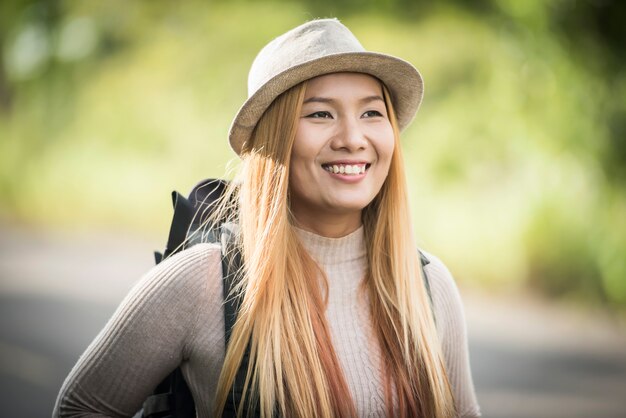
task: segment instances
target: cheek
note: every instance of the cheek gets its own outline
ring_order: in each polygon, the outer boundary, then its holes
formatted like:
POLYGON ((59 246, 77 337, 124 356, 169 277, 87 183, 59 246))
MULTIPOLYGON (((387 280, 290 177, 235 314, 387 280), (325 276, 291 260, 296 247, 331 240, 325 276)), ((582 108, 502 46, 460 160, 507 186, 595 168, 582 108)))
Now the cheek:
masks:
POLYGON ((388 125, 378 133, 376 144, 377 152, 379 160, 382 164, 388 167, 391 161, 395 147, 395 143, 393 131, 391 125, 388 125))
POLYGON ((296 137, 291 153, 289 171, 289 187, 292 193, 299 196, 307 194, 307 189, 311 189, 308 185, 314 173, 312 173, 312 167, 314 167, 315 156, 305 139, 296 137))
POLYGON ((300 194, 299 191, 303 188, 302 185, 303 179, 306 177, 302 174, 304 163, 299 155, 294 151, 291 156, 291 160, 289 170, 289 188, 293 190, 296 194, 300 194))
POLYGON ((311 157, 311 149, 310 130, 303 126, 303 123, 300 123, 295 136, 294 141, 292 148, 291 157, 292 162, 302 162, 311 157))
POLYGON ((290 173, 295 176, 299 177, 303 176, 304 172, 311 169, 310 168, 313 164, 314 166, 315 156, 311 151, 306 145, 301 143, 299 144, 294 143, 291 155, 290 168, 290 173))

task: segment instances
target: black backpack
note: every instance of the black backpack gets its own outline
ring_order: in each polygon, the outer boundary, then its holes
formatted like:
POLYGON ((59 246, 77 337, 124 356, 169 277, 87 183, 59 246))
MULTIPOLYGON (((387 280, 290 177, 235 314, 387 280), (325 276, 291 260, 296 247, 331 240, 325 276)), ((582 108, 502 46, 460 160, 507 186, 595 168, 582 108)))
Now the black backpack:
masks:
MULTIPOLYGON (((232 229, 218 223, 214 229, 198 232, 203 224, 215 209, 217 200, 221 197, 227 185, 226 181, 218 179, 207 179, 198 183, 186 198, 174 190, 171 195, 174 211, 167 244, 163 253, 154 252, 156 265, 166 257, 200 242, 220 242, 222 246, 222 266, 224 291, 225 339, 227 347, 239 308, 240 299, 231 297, 230 291, 236 279, 241 262, 241 257, 238 251, 228 245, 232 242, 232 229)), ((194 401, 190 390, 184 379, 180 366, 157 385, 152 394, 144 401, 142 418, 194 418, 196 414, 194 401)), ((249 355, 250 351, 246 350, 224 410, 223 417, 236 417, 236 408, 242 396, 249 355)), ((421 265, 426 288, 430 298, 431 296, 430 286, 424 268, 430 262, 420 250, 421 265)), ((257 409, 255 416, 260 416, 257 409)))

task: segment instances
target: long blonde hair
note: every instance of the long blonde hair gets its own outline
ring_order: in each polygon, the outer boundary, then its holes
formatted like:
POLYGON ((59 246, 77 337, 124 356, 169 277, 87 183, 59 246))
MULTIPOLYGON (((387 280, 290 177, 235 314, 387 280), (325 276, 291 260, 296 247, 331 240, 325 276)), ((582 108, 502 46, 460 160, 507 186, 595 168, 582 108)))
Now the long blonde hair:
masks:
MULTIPOLYGON (((239 247, 244 260, 242 278, 233 291, 243 298, 238 318, 233 328, 219 380, 214 409, 214 416, 221 416, 247 347, 250 353, 241 403, 238 407, 238 417, 258 403, 262 417, 269 418, 276 412, 285 417, 356 417, 356 409, 332 343, 329 328, 325 316, 327 287, 320 286, 317 277, 326 277, 300 243, 290 218, 288 189, 290 157, 306 88, 306 81, 292 88, 277 98, 263 115, 242 153, 243 164, 239 184, 228 189, 217 217, 232 209, 231 202, 237 202, 235 219, 240 229, 239 247)), ((385 394, 388 416, 445 418, 454 416, 454 405, 428 296, 421 277, 420 259, 412 236, 398 129, 389 94, 383 84, 384 95, 395 138, 395 147, 388 176, 379 194, 363 212, 364 232, 368 247, 369 269, 365 284, 371 304, 371 318, 384 359, 380 367, 385 383, 385 394)))

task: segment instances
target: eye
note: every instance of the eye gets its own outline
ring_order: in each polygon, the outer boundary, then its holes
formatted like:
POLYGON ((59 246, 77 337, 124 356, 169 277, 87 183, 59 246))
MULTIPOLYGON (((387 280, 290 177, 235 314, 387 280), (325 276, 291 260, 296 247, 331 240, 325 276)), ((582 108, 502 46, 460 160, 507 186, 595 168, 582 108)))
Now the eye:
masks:
POLYGON ((364 113, 363 116, 367 118, 378 117, 384 116, 382 114, 382 113, 376 110, 369 110, 364 113))
POLYGON ((318 111, 305 116, 308 118, 332 118, 332 115, 327 111, 318 111))

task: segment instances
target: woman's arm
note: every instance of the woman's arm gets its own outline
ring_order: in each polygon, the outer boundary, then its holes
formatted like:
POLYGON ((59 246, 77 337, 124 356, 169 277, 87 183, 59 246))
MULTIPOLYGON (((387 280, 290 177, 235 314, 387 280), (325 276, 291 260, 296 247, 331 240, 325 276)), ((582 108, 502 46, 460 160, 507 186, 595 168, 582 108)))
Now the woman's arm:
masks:
POLYGON ((192 336, 199 304, 206 303, 205 290, 210 276, 221 275, 221 264, 207 262, 220 257, 211 257, 211 252, 219 251, 219 247, 201 244, 179 253, 150 270, 131 291, 104 328, 79 359, 62 386, 53 413, 53 417, 94 416, 129 417, 134 415, 157 384, 186 358, 186 343, 192 336))
POLYGON ((458 415, 463 418, 472 418, 481 416, 472 379, 469 358, 465 317, 462 303, 458 289, 452 275, 444 264, 434 255, 425 253, 430 262, 425 268, 431 288, 435 318, 454 398, 458 415))

